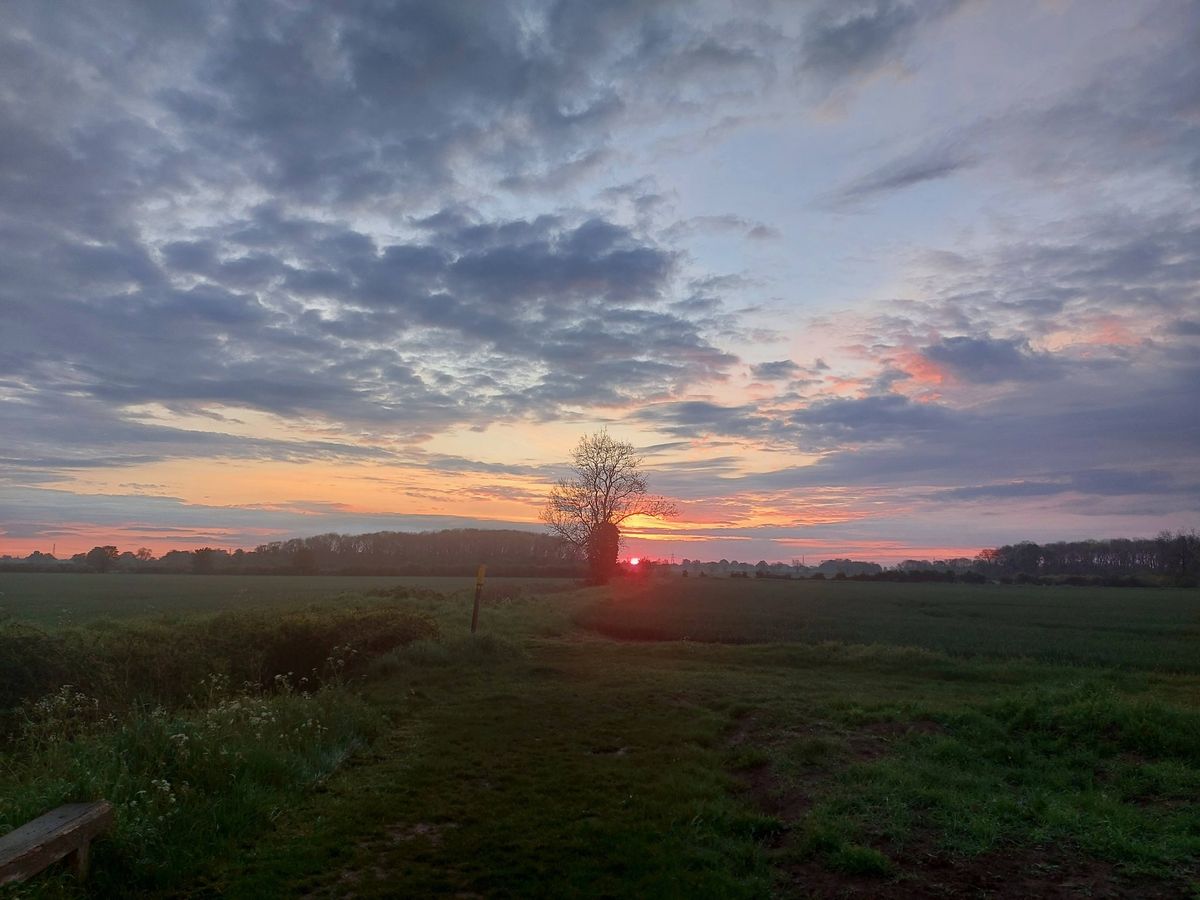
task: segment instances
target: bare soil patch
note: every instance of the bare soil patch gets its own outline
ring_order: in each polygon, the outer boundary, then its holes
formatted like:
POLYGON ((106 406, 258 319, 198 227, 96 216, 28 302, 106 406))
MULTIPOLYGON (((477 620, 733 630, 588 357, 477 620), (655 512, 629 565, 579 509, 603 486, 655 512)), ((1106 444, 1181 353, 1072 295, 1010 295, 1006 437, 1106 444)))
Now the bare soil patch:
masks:
MULTIPOLYGON (((1060 847, 1016 847, 972 857, 959 857, 937 850, 931 838, 902 846, 877 846, 896 864, 895 876, 855 875, 830 869, 819 856, 801 860, 780 852, 778 868, 782 895, 817 898, 995 898, 999 900, 1097 898, 1161 900, 1196 896, 1187 882, 1124 875, 1115 865, 1060 847)), ((834 773, 843 766, 884 757, 896 741, 910 736, 945 733, 944 725, 931 720, 874 722, 840 735, 817 726, 800 730, 807 735, 837 734, 849 750, 822 764, 805 767, 802 775, 782 778, 768 760, 735 773, 744 791, 758 809, 780 820, 784 827, 768 839, 768 847, 782 851, 834 773)), ((757 722, 752 712, 737 717, 727 739, 731 750, 780 739, 780 734, 755 734, 757 722)), ((793 740, 801 733, 792 728, 787 736, 793 740)))
POLYGON ((1003 900, 1089 898, 1138 898, 1142 900, 1168 900, 1194 896, 1186 883, 1124 876, 1113 865, 1053 848, 1016 848, 969 858, 912 850, 892 856, 900 873, 892 878, 857 876, 830 871, 817 860, 784 866, 784 893, 794 896, 818 898, 888 897, 904 900, 911 898, 985 898, 1003 900))

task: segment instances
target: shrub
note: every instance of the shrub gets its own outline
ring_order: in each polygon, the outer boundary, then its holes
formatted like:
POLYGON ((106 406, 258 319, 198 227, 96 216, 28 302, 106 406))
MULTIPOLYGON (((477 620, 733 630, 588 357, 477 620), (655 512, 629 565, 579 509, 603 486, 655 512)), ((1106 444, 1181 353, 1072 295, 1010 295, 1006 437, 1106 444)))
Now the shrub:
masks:
POLYGON ((189 701, 196 685, 212 674, 226 675, 235 683, 271 688, 282 674, 292 686, 316 687, 332 673, 351 674, 359 671, 368 659, 420 638, 436 636, 437 628, 429 618, 392 606, 366 606, 334 609, 315 609, 291 613, 237 612, 173 622, 105 623, 84 629, 71 629, 51 634, 23 626, 9 626, 0 631, 0 712, 11 711, 23 701, 53 693, 66 683, 97 699, 106 710, 121 710, 138 703, 174 707, 189 701))

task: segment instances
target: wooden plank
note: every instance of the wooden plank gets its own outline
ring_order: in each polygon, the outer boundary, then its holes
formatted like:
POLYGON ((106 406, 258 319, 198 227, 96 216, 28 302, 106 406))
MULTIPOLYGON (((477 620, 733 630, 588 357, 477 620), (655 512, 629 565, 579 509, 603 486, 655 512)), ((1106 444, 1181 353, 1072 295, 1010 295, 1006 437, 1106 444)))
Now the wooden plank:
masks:
POLYGON ((29 878, 57 861, 69 856, 73 870, 81 877, 86 874, 90 841, 99 834, 111 828, 114 820, 112 805, 106 801, 63 805, 0 838, 0 885, 29 878))

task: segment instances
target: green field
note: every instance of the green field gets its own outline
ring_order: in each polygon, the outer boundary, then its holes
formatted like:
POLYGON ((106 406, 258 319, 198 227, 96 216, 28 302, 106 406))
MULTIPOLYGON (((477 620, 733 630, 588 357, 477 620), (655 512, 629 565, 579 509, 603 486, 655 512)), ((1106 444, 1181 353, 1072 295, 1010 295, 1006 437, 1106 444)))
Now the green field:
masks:
MULTIPOLYGON (((119 884, 148 894, 191 897, 582 896, 675 897, 1194 896, 1200 884, 1200 591, 672 579, 566 591, 557 583, 489 584, 478 637, 466 634, 471 600, 465 582, 444 593, 364 599, 331 578, 326 607, 344 610, 364 601, 411 612, 440 632, 370 660, 337 694, 359 718, 341 723, 350 752, 331 775, 328 762, 304 785, 244 802, 239 836, 206 855, 177 850, 203 832, 167 833, 156 847, 180 860, 174 875, 128 854, 120 840, 96 846, 95 896, 119 884)), ((310 591, 237 594, 238 578, 164 580, 165 602, 145 575, 136 601, 103 595, 100 585, 122 583, 110 576, 83 576, 70 593, 88 607, 76 618, 264 604, 279 615, 322 598, 310 591)), ((19 894, 79 896, 69 879, 55 875, 19 894)), ((14 760, 0 767, 2 778, 37 768, 14 760)), ((313 591, 324 579, 287 580, 313 591)))
POLYGON ((657 582, 651 595, 632 587, 588 608, 580 617, 581 623, 612 637, 645 640, 688 640, 721 642, 828 641, 922 647, 955 655, 1024 656, 1046 661, 1200 672, 1200 590, 1185 590, 946 584, 897 584, 847 581, 735 581, 694 578, 657 582))
MULTIPOLYGON (((475 578, 449 577, 218 575, 48 574, 0 573, 0 616, 45 627, 62 627, 100 619, 216 612, 224 610, 285 608, 402 584, 449 594, 473 590, 475 578)), ((490 593, 501 596, 533 589, 544 592, 570 586, 567 579, 540 579, 494 578, 489 580, 490 593)))

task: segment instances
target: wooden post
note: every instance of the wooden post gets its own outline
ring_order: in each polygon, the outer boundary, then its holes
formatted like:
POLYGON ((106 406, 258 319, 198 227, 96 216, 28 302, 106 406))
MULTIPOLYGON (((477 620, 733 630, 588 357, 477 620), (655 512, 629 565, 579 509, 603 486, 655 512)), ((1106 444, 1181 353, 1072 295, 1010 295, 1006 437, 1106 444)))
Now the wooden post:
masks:
POLYGON ((485 577, 486 565, 480 564, 477 571, 473 611, 471 623, 471 634, 476 632, 482 591, 485 577))

